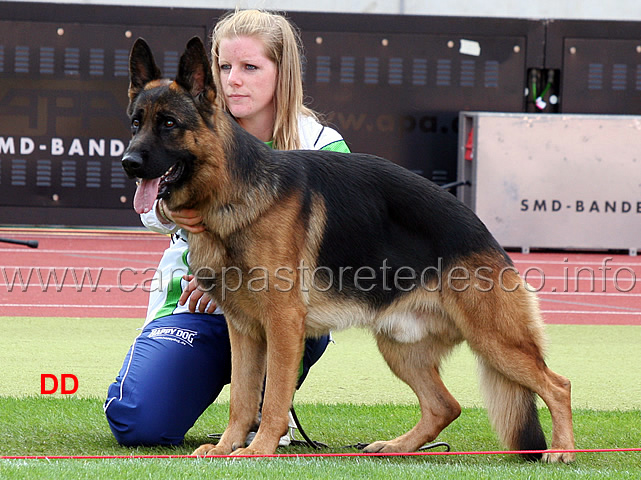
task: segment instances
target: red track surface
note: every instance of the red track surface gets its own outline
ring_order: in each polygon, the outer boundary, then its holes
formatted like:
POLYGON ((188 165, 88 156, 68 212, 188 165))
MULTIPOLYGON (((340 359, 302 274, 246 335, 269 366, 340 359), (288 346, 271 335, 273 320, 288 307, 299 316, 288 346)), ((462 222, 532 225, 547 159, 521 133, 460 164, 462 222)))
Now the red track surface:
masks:
POLYGON ((24 240, 36 240, 40 243, 37 249, 0 242, 0 302, 3 306, 2 316, 34 316, 124 318, 144 318, 148 299, 149 282, 164 250, 169 245, 169 237, 149 232, 66 230, 0 230, 0 237, 24 240))
MULTIPOLYGON (((0 237, 24 240, 36 240, 40 243, 37 249, 0 242, 0 303, 3 316, 38 316, 144 318, 146 309, 150 280, 169 241, 168 237, 153 233, 138 231, 0 229, 0 237)), ((641 325, 641 257, 603 253, 567 253, 510 253, 516 266, 534 290, 538 291, 546 323, 575 324, 641 325)))

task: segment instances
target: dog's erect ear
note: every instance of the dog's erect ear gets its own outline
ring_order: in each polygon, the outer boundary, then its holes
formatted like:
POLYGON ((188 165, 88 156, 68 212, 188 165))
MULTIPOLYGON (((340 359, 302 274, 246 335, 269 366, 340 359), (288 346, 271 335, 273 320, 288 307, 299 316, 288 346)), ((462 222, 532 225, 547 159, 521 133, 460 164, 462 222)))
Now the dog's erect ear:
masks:
POLYGON ((132 48, 130 55, 129 64, 130 82, 128 94, 131 103, 148 82, 161 78, 161 73, 155 62, 150 48, 143 38, 138 38, 132 48))
POLYGON ((211 92, 215 93, 215 87, 210 62, 204 45, 202 41, 199 37, 193 37, 187 44, 186 48, 180 60, 176 82, 177 83, 191 93, 192 97, 196 97, 203 93, 211 92))

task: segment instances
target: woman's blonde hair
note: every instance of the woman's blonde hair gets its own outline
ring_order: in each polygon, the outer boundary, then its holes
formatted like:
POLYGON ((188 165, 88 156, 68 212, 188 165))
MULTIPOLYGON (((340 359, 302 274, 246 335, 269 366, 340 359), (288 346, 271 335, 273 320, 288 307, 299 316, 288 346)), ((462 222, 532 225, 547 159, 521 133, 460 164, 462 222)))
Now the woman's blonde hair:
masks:
MULTIPOLYGON (((275 112, 273 135, 273 148, 284 150, 300 149, 300 141, 298 119, 300 114, 315 117, 315 112, 304 105, 304 98, 302 76, 302 44, 299 32, 283 15, 267 11, 250 9, 232 11, 221 18, 217 23, 212 33, 212 65, 214 79, 218 92, 222 92, 218 54, 221 40, 241 36, 247 36, 257 38, 263 43, 266 56, 277 65, 278 76, 274 100, 275 112)), ((218 95, 224 109, 229 110, 222 95, 218 95)))

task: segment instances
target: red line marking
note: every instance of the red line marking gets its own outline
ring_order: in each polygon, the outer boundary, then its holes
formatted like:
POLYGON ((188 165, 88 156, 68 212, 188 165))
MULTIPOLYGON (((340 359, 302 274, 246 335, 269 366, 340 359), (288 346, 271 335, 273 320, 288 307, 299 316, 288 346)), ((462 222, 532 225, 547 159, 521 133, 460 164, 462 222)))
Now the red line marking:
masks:
POLYGON ((336 453, 279 454, 259 455, 213 455, 204 457, 193 455, 71 455, 57 455, 49 456, 45 455, 27 456, 0 456, 0 459, 12 460, 24 460, 83 459, 171 459, 200 458, 204 459, 223 458, 317 458, 344 457, 378 457, 443 456, 490 455, 527 455, 549 453, 620 453, 641 452, 641 448, 607 448, 605 449, 546 450, 498 451, 487 451, 433 452, 377 453, 356 452, 336 453))

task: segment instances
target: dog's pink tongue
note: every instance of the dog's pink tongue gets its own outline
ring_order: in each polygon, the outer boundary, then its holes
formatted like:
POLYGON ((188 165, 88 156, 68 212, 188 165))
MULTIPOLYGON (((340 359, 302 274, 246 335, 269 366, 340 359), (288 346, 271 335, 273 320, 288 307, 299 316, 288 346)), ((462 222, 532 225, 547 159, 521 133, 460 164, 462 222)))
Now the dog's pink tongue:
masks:
POLYGON ((160 177, 155 179, 147 180, 148 179, 141 180, 137 187, 134 198, 134 210, 139 214, 146 213, 150 211, 158 194, 158 189, 160 181, 160 177))

